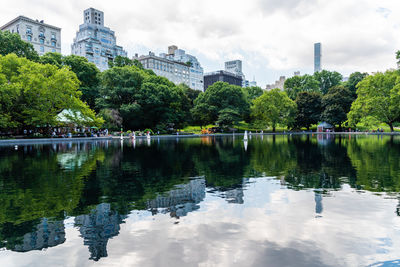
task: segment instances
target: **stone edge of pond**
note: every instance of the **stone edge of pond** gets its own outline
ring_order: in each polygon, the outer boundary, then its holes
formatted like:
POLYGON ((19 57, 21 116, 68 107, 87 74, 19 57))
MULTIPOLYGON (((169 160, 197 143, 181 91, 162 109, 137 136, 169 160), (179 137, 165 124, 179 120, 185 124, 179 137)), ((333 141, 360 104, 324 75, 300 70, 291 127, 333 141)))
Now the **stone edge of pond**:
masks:
MULTIPOLYGON (((13 145, 36 144, 61 143, 66 142, 89 142, 98 141, 117 140, 122 138, 119 136, 110 136, 108 137, 94 137, 72 138, 48 138, 26 139, 10 139, 0 140, 0 145, 13 145)), ((396 135, 400 135, 400 132, 385 132, 381 133, 361 132, 334 132, 328 133, 306 132, 281 132, 277 133, 252 133, 251 136, 258 136, 265 135, 263 136, 274 135, 387 135, 391 136, 396 135)), ((160 138, 158 139, 181 138, 188 138, 211 137, 243 136, 243 133, 236 133, 234 134, 230 133, 228 134, 204 134, 200 135, 196 134, 188 135, 155 135, 151 136, 151 139, 160 138)), ((136 139, 147 139, 147 136, 136 136, 136 139)), ((132 137, 124 136, 123 139, 132 139, 132 137)))

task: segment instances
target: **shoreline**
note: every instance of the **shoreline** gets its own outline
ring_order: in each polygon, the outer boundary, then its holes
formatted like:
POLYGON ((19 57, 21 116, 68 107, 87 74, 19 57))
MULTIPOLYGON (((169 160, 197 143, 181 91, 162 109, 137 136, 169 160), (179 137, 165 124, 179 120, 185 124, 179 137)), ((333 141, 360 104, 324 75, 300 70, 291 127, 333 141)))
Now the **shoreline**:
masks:
MULTIPOLYGON (((102 141, 115 140, 119 140, 122 138, 119 136, 110 136, 106 137, 93 137, 71 138, 48 138, 26 139, 10 139, 0 140, 0 145, 18 145, 41 144, 64 143, 67 142, 89 142, 102 141)), ((400 135, 400 132, 379 132, 381 133, 373 132, 332 132, 328 133, 324 132, 279 132, 277 133, 257 133, 247 134, 250 136, 265 136, 284 135, 288 136, 299 135, 376 135, 380 135, 395 136, 400 135)), ((217 134, 207 134, 175 135, 155 135, 151 136, 151 139, 155 139, 190 138, 213 137, 243 136, 245 133, 219 133, 217 134)), ((136 139, 147 139, 147 136, 136 136, 136 139)), ((127 136, 123 136, 123 140, 128 139, 132 139, 132 137, 127 136)))

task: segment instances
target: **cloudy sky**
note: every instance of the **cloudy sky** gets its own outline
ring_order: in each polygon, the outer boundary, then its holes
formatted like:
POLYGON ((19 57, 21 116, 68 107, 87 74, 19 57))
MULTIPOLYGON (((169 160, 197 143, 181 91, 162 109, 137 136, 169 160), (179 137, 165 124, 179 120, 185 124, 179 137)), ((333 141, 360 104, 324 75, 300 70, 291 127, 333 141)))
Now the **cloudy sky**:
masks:
POLYGON ((24 15, 62 28, 62 54, 70 54, 70 45, 79 26, 83 21, 83 10, 91 6, 105 12, 105 25, 116 32, 118 44, 123 46, 131 58, 135 53, 146 54, 150 50, 156 53, 166 52, 168 45, 174 44, 192 54, 197 56, 206 72, 223 68, 225 60, 242 59, 244 73, 249 80, 255 79, 262 87, 277 80, 281 75, 290 76, 298 69, 302 74, 313 72, 313 43, 322 42, 322 65, 324 69, 336 70, 347 76, 354 71, 381 71, 395 67, 395 51, 400 48, 400 0, 246 0, 113 0, 66 0, 62 1, 46 0, 19 0, 5 2, 0 10, 0 25, 4 24, 19 15, 24 15))

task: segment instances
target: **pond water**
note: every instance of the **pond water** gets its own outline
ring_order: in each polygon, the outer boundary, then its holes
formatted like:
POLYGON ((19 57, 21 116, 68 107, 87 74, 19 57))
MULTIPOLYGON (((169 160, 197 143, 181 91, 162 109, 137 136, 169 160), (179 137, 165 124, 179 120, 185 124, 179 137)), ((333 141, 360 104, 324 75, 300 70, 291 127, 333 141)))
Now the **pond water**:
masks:
POLYGON ((301 136, 252 136, 248 142, 243 142, 243 136, 166 139, 110 141, 0 147, 0 266, 326 266, 399 266, 400 262, 400 137, 380 136, 362 136, 305 135, 301 136))

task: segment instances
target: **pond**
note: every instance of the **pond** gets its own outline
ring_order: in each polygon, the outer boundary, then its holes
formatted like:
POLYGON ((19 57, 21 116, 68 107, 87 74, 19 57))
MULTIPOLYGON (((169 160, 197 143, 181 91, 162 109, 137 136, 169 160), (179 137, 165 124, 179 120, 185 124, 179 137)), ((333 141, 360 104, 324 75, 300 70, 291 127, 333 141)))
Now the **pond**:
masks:
POLYGON ((273 136, 253 136, 246 143, 242 136, 228 137, 181 138, 143 140, 107 141, 0 147, 0 266, 327 266, 400 266, 400 136, 331 135, 273 136))

